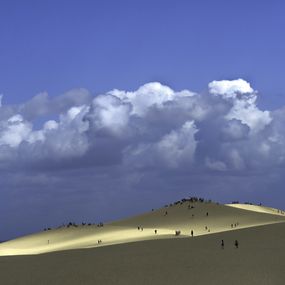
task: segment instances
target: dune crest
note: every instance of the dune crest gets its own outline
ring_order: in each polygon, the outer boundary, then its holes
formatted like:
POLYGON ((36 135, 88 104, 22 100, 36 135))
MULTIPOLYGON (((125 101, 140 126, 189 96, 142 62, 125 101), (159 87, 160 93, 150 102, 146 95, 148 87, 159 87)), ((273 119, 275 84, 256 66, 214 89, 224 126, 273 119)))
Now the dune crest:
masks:
POLYGON ((284 216, 284 211, 274 208, 262 206, 260 205, 246 204, 242 204, 243 203, 239 204, 224 204, 227 206, 233 207, 245 210, 253 211, 263 213, 271 214, 275 215, 284 216))
POLYGON ((124 243, 154 239, 177 238, 190 238, 198 236, 264 225, 285 222, 284 212, 276 209, 260 206, 241 204, 229 204, 223 205, 216 203, 200 201, 192 201, 184 200, 144 214, 99 226, 93 225, 85 225, 73 227, 54 229, 22 237, 0 244, 0 256, 13 255, 30 255, 65 250, 105 246, 124 243))

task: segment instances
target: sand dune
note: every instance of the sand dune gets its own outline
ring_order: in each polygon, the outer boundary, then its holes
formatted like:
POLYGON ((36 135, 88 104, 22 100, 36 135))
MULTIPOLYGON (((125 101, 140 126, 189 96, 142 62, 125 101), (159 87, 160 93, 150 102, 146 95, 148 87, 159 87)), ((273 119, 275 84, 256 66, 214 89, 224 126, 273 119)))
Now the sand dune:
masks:
POLYGON ((106 224, 102 227, 93 226, 82 226, 56 229, 35 234, 19 238, 0 244, 0 256, 15 255, 30 255, 64 250, 97 247, 139 241, 156 239, 177 238, 174 231, 180 231, 179 237, 189 237, 192 230, 195 237, 199 236, 222 232, 231 231, 263 225, 285 222, 285 216, 277 209, 251 205, 238 204, 230 205, 222 205, 215 203, 203 202, 192 202, 186 201, 186 202, 166 207, 141 215, 118 221, 106 224), (98 245, 98 240, 102 241, 98 245))
POLYGON ((226 206, 229 206, 241 209, 258 212, 263 213, 271 214, 276 215, 284 216, 285 214, 283 210, 281 210, 269 207, 261 206, 257 205, 245 204, 226 204, 226 206))
POLYGON ((253 227, 192 238, 184 238, 153 240, 95 248, 55 252, 40 255, 0 257, 0 284, 11 285, 61 285, 65 284, 72 285, 82 284, 87 285, 101 284, 108 285, 157 285, 188 284, 203 285, 207 284, 216 285, 226 284, 237 285, 284 285, 285 275, 284 267, 285 263, 285 223, 277 223, 277 224, 253 227), (238 250, 234 246, 234 239, 238 239, 240 245, 238 250), (223 251, 220 246, 221 238, 226 242, 223 251))

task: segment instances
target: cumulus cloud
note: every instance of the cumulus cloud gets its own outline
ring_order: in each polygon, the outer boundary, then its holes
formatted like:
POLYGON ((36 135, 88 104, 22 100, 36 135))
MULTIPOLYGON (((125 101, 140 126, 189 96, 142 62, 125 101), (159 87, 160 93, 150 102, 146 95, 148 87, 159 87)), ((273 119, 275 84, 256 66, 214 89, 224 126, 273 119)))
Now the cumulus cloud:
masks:
POLYGON ((195 135, 197 131, 194 121, 186 121, 182 126, 177 129, 171 131, 153 141, 145 142, 135 142, 124 151, 125 162, 128 164, 138 168, 145 167, 155 168, 157 167, 161 169, 168 168, 172 169, 181 167, 190 166, 194 161, 195 152, 197 143, 195 139, 195 135))
POLYGON ((257 132, 265 128, 271 121, 272 120, 269 111, 262 111, 258 109, 255 103, 256 95, 253 95, 254 99, 250 98, 249 100, 244 99, 236 101, 235 101, 234 105, 231 110, 227 115, 226 117, 229 119, 238 119, 242 121, 244 123, 249 126, 252 131, 253 132, 257 132))
POLYGON ((208 85, 209 87, 209 93, 217 95, 221 95, 226 98, 230 98, 235 97, 239 94, 250 93, 250 94, 254 92, 254 91, 248 82, 242 79, 239 79, 235 80, 229 80, 213 81, 208 85))
POLYGON ((235 80, 230 80, 214 81, 208 84, 210 94, 220 96, 227 101, 229 101, 232 106, 231 110, 226 115, 226 119, 236 119, 241 120, 241 122, 249 126, 252 132, 257 132, 261 130, 267 126, 271 121, 270 111, 264 111, 260 110, 256 105, 257 96, 257 92, 251 87, 249 83, 242 79, 235 80))
POLYGON ((28 139, 30 132, 31 134, 32 128, 31 124, 26 121, 24 121, 23 117, 18 114, 11 117, 6 121, 1 121, 0 124, 0 145, 6 145, 12 148, 18 147, 20 143, 24 140, 28 139))
POLYGON ((131 92, 127 92, 115 89, 108 93, 117 97, 124 102, 130 103, 132 107, 132 114, 135 114, 139 116, 143 116, 148 110, 151 106, 155 106, 162 109, 164 103, 168 101, 172 101, 176 98, 181 97, 187 97, 192 96, 196 94, 188 90, 184 90, 179 92, 175 92, 169 87, 162 84, 158 82, 151 82, 153 83, 148 83, 142 86, 138 90, 131 92))
MULTIPOLYGON (((80 158, 79 162, 75 163, 74 167, 83 167, 88 160, 88 166, 100 164, 106 156, 106 161, 113 161, 107 159, 111 155, 118 158, 114 161, 123 168, 133 166, 161 168, 169 167, 178 169, 187 166, 190 171, 196 167, 200 169, 231 170, 239 171, 253 165, 251 158, 261 162, 257 155, 262 154, 264 166, 266 156, 269 160, 273 149, 272 145, 283 145, 283 134, 269 111, 259 109, 257 105, 257 91, 253 90, 249 83, 241 79, 233 80, 226 80, 209 82, 209 94, 199 94, 189 90, 175 91, 171 88, 156 82, 144 84, 135 91, 124 91, 115 89, 111 91, 92 98, 89 92, 83 89, 72 90, 67 93, 51 99, 47 93, 41 93, 26 103, 13 107, 13 113, 10 106, 1 106, 0 112, 7 114, 8 109, 11 116, 0 120, 0 146, 3 152, 13 153, 10 157, 17 161, 20 157, 23 165, 38 162, 42 165, 44 160, 51 161, 80 158), (33 119, 48 114, 57 113, 58 120, 49 120, 43 124, 42 128, 36 129, 33 124, 33 119), (99 156, 101 161, 97 162, 99 156)), ((2 164, 8 158, 5 154, 2 164)))
POLYGON ((248 125, 243 123, 241 120, 233 119, 231 119, 226 122, 225 123, 223 127, 221 127, 222 140, 231 142, 232 141, 247 139, 250 131, 250 129, 248 125))
POLYGON ((7 119, 13 115, 16 114, 22 115, 25 119, 32 121, 42 117, 53 115, 58 115, 65 112, 69 109, 75 106, 80 106, 86 104, 91 104, 92 96, 88 90, 81 88, 71 90, 63 94, 56 96, 51 96, 46 92, 42 92, 38 94, 28 101, 17 105, 9 105, 1 104, 2 98, 5 95, 0 95, 0 105, 1 109, 0 114, 0 120, 4 120, 7 119))
POLYGON ((95 98, 92 103, 91 110, 87 117, 92 125, 94 131, 96 131, 104 129, 109 131, 116 135, 120 135, 124 130, 127 126, 129 121, 131 108, 130 104, 126 104, 116 97, 111 95, 102 95, 95 98))
POLYGON ((165 160, 166 164, 172 167, 177 167, 185 161, 193 161, 197 142, 195 140, 194 136, 197 130, 193 121, 186 121, 180 129, 176 131, 174 130, 170 132, 170 133, 166 135, 158 142, 157 146, 158 150, 161 154, 162 158, 165 160))
POLYGON ((1 168, 9 170, 14 166, 20 171, 29 168, 40 171, 55 169, 76 169, 93 168, 96 172, 104 166, 106 175, 115 168, 128 177, 144 177, 143 173, 152 170, 160 173, 171 170, 189 175, 196 173, 222 172, 226 175, 238 174, 264 169, 283 166, 285 158, 285 142, 284 129, 285 113, 283 109, 274 111, 262 110, 257 106, 258 92, 251 87, 249 83, 241 79, 216 81, 209 83, 209 92, 200 94, 188 90, 176 91, 158 82, 148 83, 133 91, 115 90, 92 97, 87 90, 81 89, 73 90, 57 97, 50 98, 47 93, 40 93, 29 101, 16 106, 0 105, 0 158, 1 168), (40 128, 35 124, 36 118, 56 114, 56 118, 47 119, 40 128))

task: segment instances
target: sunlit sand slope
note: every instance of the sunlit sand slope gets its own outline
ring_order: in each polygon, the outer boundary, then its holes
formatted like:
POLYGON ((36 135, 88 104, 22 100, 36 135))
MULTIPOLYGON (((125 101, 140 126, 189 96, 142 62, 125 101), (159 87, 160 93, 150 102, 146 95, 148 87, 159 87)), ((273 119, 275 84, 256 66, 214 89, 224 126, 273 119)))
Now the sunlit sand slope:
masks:
POLYGON ((268 212, 252 210, 212 203, 192 202, 186 201, 186 202, 171 206, 166 207, 141 215, 115 222, 107 224, 102 227, 92 226, 82 226, 56 229, 27 236, 0 244, 0 255, 15 255, 36 254, 62 250, 95 247, 138 241, 153 239, 172 238, 176 238, 175 232, 179 230, 179 237, 188 237, 193 230, 193 237, 197 236, 233 230, 261 225, 283 222, 285 221, 285 217, 277 214, 273 211, 269 213, 268 212), (98 243, 99 239, 102 242, 98 243))
POLYGON ((284 211, 278 209, 262 206, 247 204, 226 204, 226 206, 234 207, 237 208, 246 210, 259 212, 264 213, 277 215, 284 216, 284 211))
POLYGON ((40 255, 0 257, 0 284, 7 285, 76 285, 80 284, 89 285, 99 284, 106 285, 171 285, 175 284, 216 285, 228 284, 233 285, 284 285, 285 275, 285 223, 254 227, 208 235, 204 235, 197 238, 185 238, 154 240, 95 248, 57 252, 40 255), (239 249, 234 248, 234 239, 239 240, 239 249), (225 243, 224 249, 220 248, 221 238, 225 243))

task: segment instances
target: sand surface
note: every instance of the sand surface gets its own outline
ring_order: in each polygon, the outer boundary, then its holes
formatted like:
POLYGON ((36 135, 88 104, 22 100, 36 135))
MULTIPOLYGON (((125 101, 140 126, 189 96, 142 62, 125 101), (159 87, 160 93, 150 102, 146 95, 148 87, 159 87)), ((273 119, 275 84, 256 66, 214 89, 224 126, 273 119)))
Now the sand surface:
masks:
POLYGON ((102 227, 92 226, 83 226, 57 229, 31 235, 0 244, 0 284, 32 285, 49 284, 57 285, 94 284, 115 285, 142 284, 216 284, 285 285, 285 218, 283 212, 272 208, 241 204, 237 205, 221 205, 213 203, 186 202, 169 207, 166 207, 141 215, 107 224, 102 227), (239 249, 235 248, 234 243, 235 239, 239 241, 239 249), (224 249, 220 248, 222 238, 225 243, 224 249), (178 236, 174 236, 177 229, 182 233, 178 236), (194 237, 189 236, 192 229, 194 233, 194 237), (96 243, 99 239, 103 240, 101 244, 96 243))
POLYGON ((269 207, 261 206, 257 205, 243 204, 226 204, 226 206, 234 207, 237 208, 252 211, 263 213, 272 214, 282 216, 284 216, 284 211, 282 210, 277 209, 269 207))
POLYGON ((122 243, 139 241, 156 239, 175 238, 175 231, 179 231, 181 237, 190 237, 191 230, 195 236, 207 235, 220 232, 229 231, 269 224, 284 222, 285 218, 284 214, 280 215, 276 209, 270 210, 264 210, 264 207, 255 206, 250 209, 244 209, 242 204, 240 207, 228 205, 222 205, 214 203, 203 203, 197 202, 191 203, 187 201, 183 203, 159 209, 145 214, 114 222, 107 224, 102 227, 93 226, 84 226, 56 229, 27 236, 0 244, 0 256, 13 255, 39 254, 44 253, 62 250, 108 246, 122 243), (98 245, 98 240, 103 241, 98 245))
POLYGON ((268 225, 191 238, 185 238, 154 240, 88 249, 55 252, 41 255, 23 256, 0 257, 0 268, 1 284, 34 285, 46 284, 60 285, 65 284, 74 285, 82 284, 87 285, 102 284, 106 285, 149 284, 163 285, 172 284, 204 284, 219 285, 223 284, 240 285, 283 285, 285 278, 285 223, 268 225), (236 249, 233 244, 235 239, 239 240, 240 247, 236 249), (220 247, 221 238, 225 240, 225 247, 223 251, 220 247))

